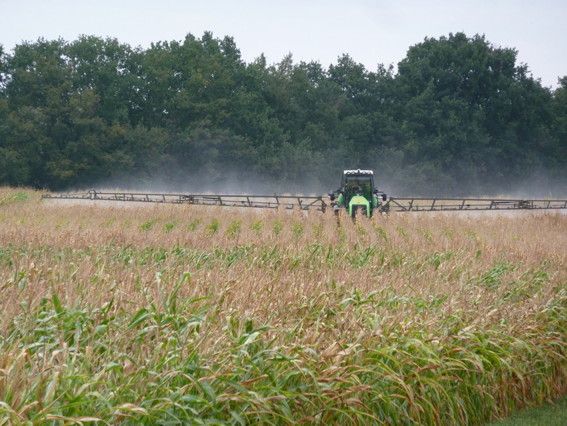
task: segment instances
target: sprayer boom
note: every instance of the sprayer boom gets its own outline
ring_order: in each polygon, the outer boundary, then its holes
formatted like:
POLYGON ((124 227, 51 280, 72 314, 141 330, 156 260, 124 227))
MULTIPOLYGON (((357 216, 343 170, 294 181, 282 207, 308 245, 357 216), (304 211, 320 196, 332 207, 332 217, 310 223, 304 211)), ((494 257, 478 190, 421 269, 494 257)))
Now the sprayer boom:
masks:
MULTIPOLYGON (((270 209, 299 210, 312 210, 325 212, 330 205, 325 196, 281 195, 211 194, 153 193, 127 192, 101 192, 93 190, 87 192, 77 193, 48 193, 43 195, 43 199, 85 200, 100 201, 157 203, 186 204, 213 206, 266 208, 270 209)), ((534 210, 567 209, 567 200, 540 199, 534 200, 487 198, 437 198, 403 197, 389 197, 379 207, 380 212, 414 212, 437 211, 470 211, 503 210, 534 210)))

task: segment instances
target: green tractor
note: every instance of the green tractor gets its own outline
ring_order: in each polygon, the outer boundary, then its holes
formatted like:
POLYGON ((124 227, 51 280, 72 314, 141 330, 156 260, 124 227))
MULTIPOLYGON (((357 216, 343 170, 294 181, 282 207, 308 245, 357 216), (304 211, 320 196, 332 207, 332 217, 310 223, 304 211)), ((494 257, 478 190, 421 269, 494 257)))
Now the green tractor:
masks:
POLYGON ((329 194, 336 216, 343 207, 353 219, 360 215, 371 217, 376 209, 382 211, 383 204, 387 199, 387 195, 377 190, 374 183, 374 172, 371 170, 365 170, 358 169, 354 170, 344 170, 341 182, 341 188, 329 194))

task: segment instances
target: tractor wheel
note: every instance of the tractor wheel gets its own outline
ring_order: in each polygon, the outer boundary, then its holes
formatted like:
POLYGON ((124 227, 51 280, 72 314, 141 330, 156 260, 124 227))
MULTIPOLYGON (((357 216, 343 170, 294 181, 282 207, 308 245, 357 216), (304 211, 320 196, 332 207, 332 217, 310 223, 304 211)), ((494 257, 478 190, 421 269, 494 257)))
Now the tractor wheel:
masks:
POLYGON ((367 211, 366 207, 361 205, 356 205, 358 206, 353 206, 352 211, 351 217, 353 221, 356 221, 357 217, 360 216, 367 217, 367 211))
POLYGON ((358 206, 353 206, 351 212, 351 217, 354 222, 358 213, 358 206))

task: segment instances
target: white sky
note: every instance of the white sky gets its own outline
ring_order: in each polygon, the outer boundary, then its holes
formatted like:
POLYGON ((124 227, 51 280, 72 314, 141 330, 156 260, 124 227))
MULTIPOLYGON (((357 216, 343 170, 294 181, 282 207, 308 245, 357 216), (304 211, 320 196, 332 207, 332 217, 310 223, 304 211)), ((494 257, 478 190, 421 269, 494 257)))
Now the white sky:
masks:
POLYGON ((438 0, 426 1, 316 0, 310 1, 286 0, 216 0, 200 1, 178 0, 0 0, 0 43, 9 49, 23 40, 34 40, 40 37, 50 39, 61 37, 70 41, 82 33, 115 37, 134 46, 147 46, 153 41, 181 39, 189 32, 197 36, 210 29, 216 37, 233 36, 246 61, 252 60, 263 52, 270 63, 277 62, 290 51, 296 60, 318 60, 326 67, 342 53, 347 53, 370 69, 375 69, 378 63, 395 64, 404 57, 409 46, 421 41, 426 36, 435 37, 462 30, 470 36, 476 33, 484 34, 496 46, 513 47, 519 49, 519 60, 528 64, 534 76, 541 79, 544 85, 555 87, 559 76, 567 75, 567 0, 493 0, 438 0))

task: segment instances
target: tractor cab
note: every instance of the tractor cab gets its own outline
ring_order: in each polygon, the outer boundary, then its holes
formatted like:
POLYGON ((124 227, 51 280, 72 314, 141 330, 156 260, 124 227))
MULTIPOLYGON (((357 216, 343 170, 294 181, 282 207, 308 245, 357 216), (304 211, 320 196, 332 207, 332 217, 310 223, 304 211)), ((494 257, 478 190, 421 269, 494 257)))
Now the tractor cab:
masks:
POLYGON ((367 199, 371 199, 375 188, 374 183, 374 174, 372 170, 344 170, 341 182, 341 187, 347 202, 354 196, 362 196, 367 199))
POLYGON ((329 195, 337 213, 341 207, 345 208, 350 216, 354 218, 359 213, 368 217, 372 216, 373 210, 381 205, 381 201, 385 198, 385 194, 380 200, 378 196, 381 193, 375 188, 374 177, 374 172, 371 170, 365 170, 358 169, 354 170, 344 170, 342 176, 340 189, 329 195))

